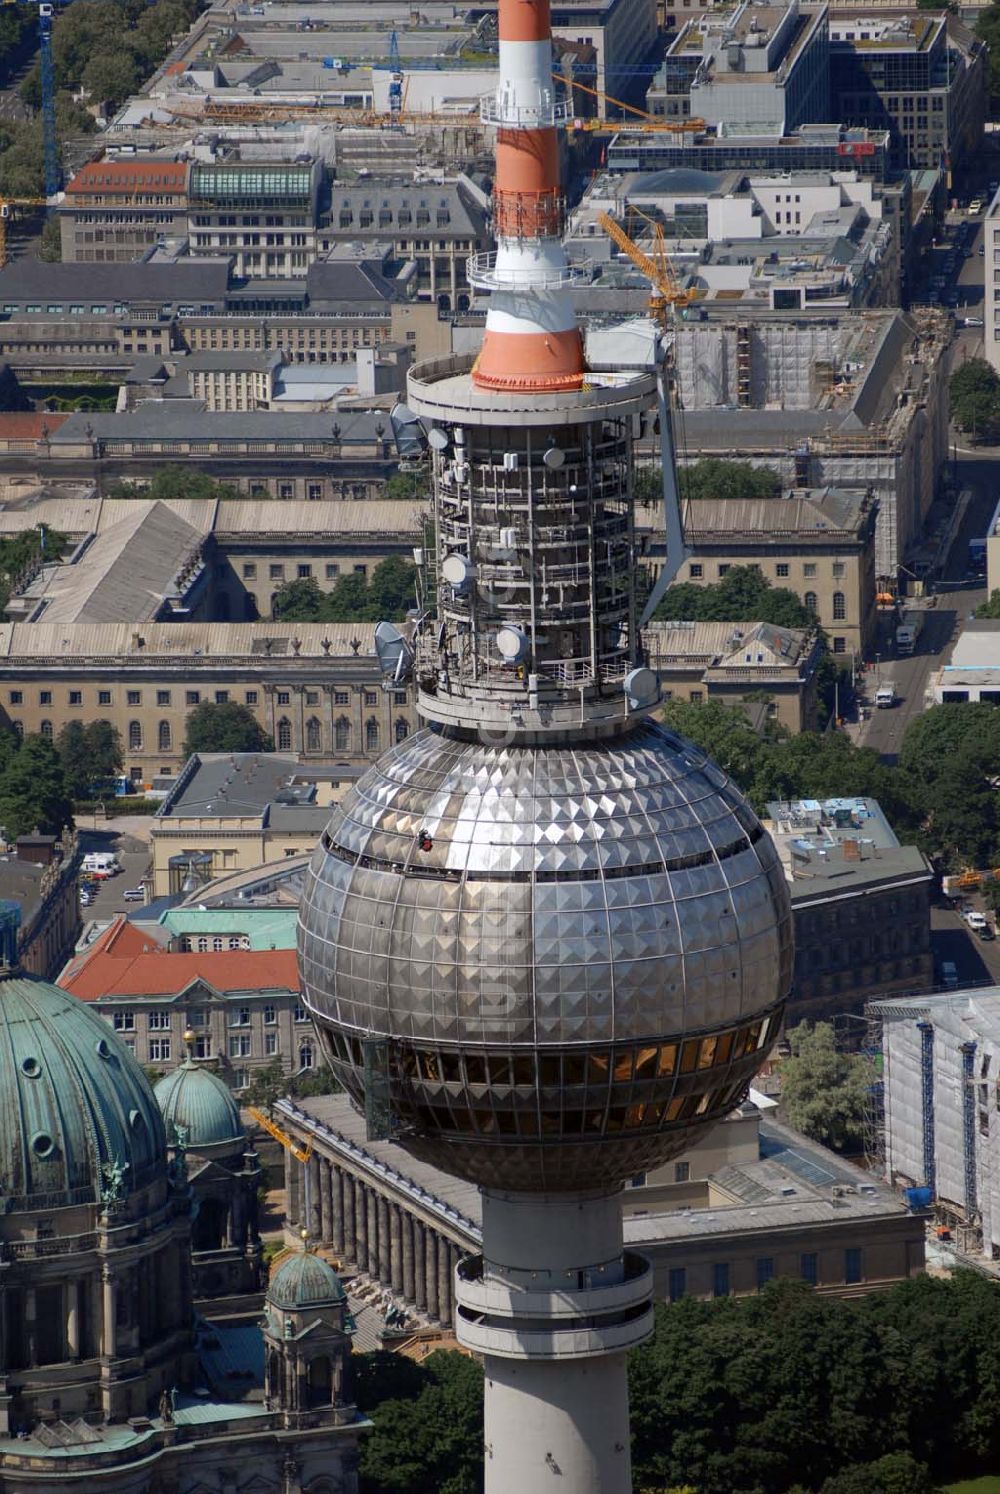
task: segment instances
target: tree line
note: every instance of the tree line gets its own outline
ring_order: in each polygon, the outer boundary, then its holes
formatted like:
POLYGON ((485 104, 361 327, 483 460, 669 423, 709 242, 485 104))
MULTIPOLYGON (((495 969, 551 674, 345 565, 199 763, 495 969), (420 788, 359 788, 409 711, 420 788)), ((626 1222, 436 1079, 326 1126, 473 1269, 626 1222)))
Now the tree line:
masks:
POLYGON ((665 723, 703 748, 742 788, 760 814, 769 802, 786 799, 868 796, 878 799, 898 835, 919 845, 944 871, 1000 865, 1000 799, 994 785, 1000 778, 1000 713, 991 705, 974 703, 936 705, 912 720, 904 733, 896 767, 887 766, 871 748, 857 748, 844 734, 804 732, 793 736, 773 723, 759 736, 739 708, 715 701, 698 704, 673 701, 664 710, 665 723))
POLYGON ((389 557, 375 565, 370 577, 357 572, 340 576, 329 591, 324 592, 313 577, 288 581, 276 592, 272 606, 273 618, 284 621, 339 622, 375 622, 383 620, 399 621, 404 619, 408 610, 416 605, 416 568, 413 563, 398 557, 389 557))
MULTIPOLYGON (((638 1494, 928 1494, 941 1481, 993 1471, 1000 1465, 1000 1408, 996 1396, 1000 1294, 992 1282, 974 1272, 958 1272, 948 1280, 922 1276, 853 1302, 822 1296, 801 1282, 773 1281, 757 1296, 658 1305, 654 1337, 629 1356, 634 1481, 638 1494)), ((361 1466, 363 1494, 481 1494, 483 1479, 482 1371, 475 1361, 438 1351, 419 1364, 388 1354, 354 1356, 358 1408, 375 1424, 363 1446, 361 1466)))

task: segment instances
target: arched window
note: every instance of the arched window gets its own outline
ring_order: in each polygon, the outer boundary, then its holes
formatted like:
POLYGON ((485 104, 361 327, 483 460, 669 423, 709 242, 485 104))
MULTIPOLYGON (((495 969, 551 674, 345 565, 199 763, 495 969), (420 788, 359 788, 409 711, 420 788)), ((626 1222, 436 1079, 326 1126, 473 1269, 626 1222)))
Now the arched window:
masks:
POLYGON ((169 752, 172 747, 172 737, 171 726, 168 721, 163 720, 159 723, 158 732, 158 745, 160 752, 169 752))
POLYGON ((394 732, 395 742, 398 743, 405 741, 409 734, 409 724, 404 718, 398 718, 395 723, 394 732))
POLYGON ((300 1045, 299 1054, 299 1065, 300 1069, 311 1069, 314 1065, 314 1055, 312 1043, 307 1042, 300 1045))
POLYGON ((131 721, 128 726, 128 745, 130 751, 141 751, 143 746, 142 727, 140 721, 131 721))
POLYGON ((292 730, 291 723, 288 719, 283 717, 277 722, 276 739, 276 746, 279 751, 286 751, 291 750, 292 744, 292 730))
POLYGON ((335 749, 339 752, 349 751, 351 742, 351 723, 346 717, 339 717, 335 723, 335 749))
POLYGON ((804 595, 803 601, 805 608, 814 614, 818 613, 817 598, 817 593, 808 590, 804 595))
POLYGON ((46 739, 51 740, 53 736, 53 726, 51 720, 43 720, 40 724, 40 735, 46 739))
POLYGON ((838 591, 833 594, 833 616, 834 620, 842 620, 846 619, 846 601, 844 593, 838 591))
POLYGON ((322 733, 321 724, 318 718, 312 717, 306 721, 306 750, 310 752, 320 752, 322 748, 322 733))
POLYGON ((379 727, 378 723, 374 718, 370 718, 366 723, 365 732, 365 737, 366 751, 371 752, 375 752, 379 750, 379 727))

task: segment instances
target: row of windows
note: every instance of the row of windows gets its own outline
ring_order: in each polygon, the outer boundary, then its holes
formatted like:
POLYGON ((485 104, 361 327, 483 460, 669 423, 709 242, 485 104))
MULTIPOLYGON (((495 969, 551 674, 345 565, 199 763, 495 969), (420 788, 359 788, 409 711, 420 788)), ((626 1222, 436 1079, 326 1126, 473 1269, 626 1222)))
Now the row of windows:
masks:
MULTIPOLYGON (((863 1260, 861 1247, 847 1247, 843 1253, 843 1280, 845 1284, 859 1284, 863 1278, 863 1260)), ((717 1298, 730 1295, 732 1291, 730 1262, 715 1262, 712 1268, 713 1296, 717 1298)), ((668 1275, 668 1300, 675 1303, 687 1294, 687 1270, 683 1267, 670 1268, 668 1275)), ((799 1258, 799 1278, 808 1285, 815 1287, 818 1282, 818 1256, 816 1252, 803 1252, 799 1258)), ((765 1256, 755 1259, 756 1288, 761 1291, 775 1275, 774 1257, 765 1256)))
MULTIPOLYGON (((100 688, 97 692, 97 706, 113 706, 113 690, 100 688)), ((202 692, 195 690, 184 691, 184 703, 186 707, 196 706, 202 702, 202 692)), ((156 690, 156 706, 163 707, 172 707, 172 692, 168 690, 156 690)), ((142 691, 130 689, 125 692, 127 706, 137 707, 142 705, 142 691)), ((69 706, 83 706, 83 690, 70 689, 67 697, 69 706)), ((12 688, 9 692, 9 703, 15 706, 24 705, 24 691, 12 688)), ((244 700, 249 707, 259 705, 260 695, 258 689, 245 691, 244 700)), ((38 704, 44 706, 53 704, 53 690, 43 689, 39 691, 38 704)), ((216 690, 213 695, 216 704, 228 703, 232 695, 229 690, 216 690)), ((286 692, 279 692, 279 704, 281 695, 285 693, 285 704, 291 699, 286 692)), ((319 698, 318 692, 312 692, 316 698, 311 703, 317 703, 319 698)), ((203 698, 209 699, 207 692, 203 698)))
MULTIPOLYGON (((174 1015, 181 1015, 171 1009, 152 1009, 146 1012, 148 1032, 172 1032, 174 1015)), ((137 1031, 137 1013, 134 1008, 114 1011, 110 1019, 114 1030, 120 1033, 133 1033, 137 1031)), ((184 1026, 197 1032, 210 1026, 210 1011, 204 1007, 188 1010, 184 1015, 184 1026)), ((251 1026, 253 1009, 247 1005, 231 1007, 227 1012, 227 1025, 232 1028, 247 1027, 251 1026)), ((264 1026, 273 1026, 277 1024, 278 1007, 273 1003, 265 1003, 260 1010, 264 1026)), ((304 1005, 296 1004, 293 1009, 293 1019, 295 1023, 306 1023, 311 1019, 304 1005)), ((246 947, 230 943, 229 947, 246 947)))
MULTIPOLYGON (((268 567, 269 580, 285 580, 286 569, 284 563, 270 563, 268 567)), ((301 579, 310 579, 313 575, 313 566, 309 563, 299 563, 295 566, 296 578, 301 579)), ((257 563, 245 561, 242 565, 242 575, 244 579, 252 580, 257 578, 257 563)), ((327 563, 325 567, 325 579, 337 579, 341 573, 339 563, 327 563)), ((367 564, 362 563, 353 565, 353 573, 365 577, 369 574, 367 564)), ((309 497, 318 499, 322 497, 321 485, 315 484, 316 492, 310 491, 309 497)))
MULTIPOLYGON (((807 579, 816 578, 818 574, 818 564, 814 562, 804 562, 802 566, 803 577, 807 579)), ((778 561, 775 565, 775 576, 780 579, 790 578, 790 563, 778 561)), ((846 563, 834 560, 831 569, 833 579, 842 579, 846 574, 846 563)), ((705 573, 703 563, 693 562, 689 566, 691 579, 703 578, 705 573)), ((716 569, 720 579, 726 576, 732 567, 732 563, 720 563, 716 569)), ((760 569, 759 564, 756 569, 760 569)))
MULTIPOLYGON (((147 1046, 147 1061, 154 1063, 172 1062, 173 1048, 170 1037, 149 1038, 147 1046)), ((248 1034, 229 1038, 227 1053, 229 1059, 253 1058, 251 1038, 248 1034)), ((298 1049, 298 1069, 312 1069, 315 1065, 315 1052, 311 1041, 300 1045, 298 1049)), ((263 1057, 279 1056, 278 1033, 267 1033, 264 1040, 263 1057)), ((210 1059, 213 1055, 207 1048, 205 1040, 195 1043, 195 1058, 210 1059)), ((236 1088, 245 1088, 249 1079, 245 1074, 241 1082, 237 1082, 236 1088)), ((134 1054, 135 1048, 134 1040, 126 1040, 126 1044, 134 1054)))

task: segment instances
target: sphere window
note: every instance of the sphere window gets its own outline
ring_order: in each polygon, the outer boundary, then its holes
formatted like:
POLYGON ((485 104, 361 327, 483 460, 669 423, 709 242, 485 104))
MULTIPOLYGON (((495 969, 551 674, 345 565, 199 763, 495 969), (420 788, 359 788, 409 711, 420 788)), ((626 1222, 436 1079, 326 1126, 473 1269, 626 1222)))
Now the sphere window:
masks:
POLYGON ((48 1133, 38 1132, 32 1138, 31 1144, 33 1152, 40 1158, 48 1158, 55 1150, 55 1144, 52 1137, 48 1133))
POLYGON ((669 1044, 660 1048, 657 1066, 657 1077, 671 1076, 676 1072, 677 1052, 677 1044, 669 1044))
POLYGON ((486 1076, 486 1067, 485 1058, 481 1055, 467 1055, 465 1059, 466 1077, 469 1084, 485 1085, 487 1081, 486 1076))
POLYGON ((28 1077, 32 1078, 39 1077, 42 1071, 40 1062, 35 1056, 30 1056, 23 1059, 21 1065, 22 1072, 28 1077))

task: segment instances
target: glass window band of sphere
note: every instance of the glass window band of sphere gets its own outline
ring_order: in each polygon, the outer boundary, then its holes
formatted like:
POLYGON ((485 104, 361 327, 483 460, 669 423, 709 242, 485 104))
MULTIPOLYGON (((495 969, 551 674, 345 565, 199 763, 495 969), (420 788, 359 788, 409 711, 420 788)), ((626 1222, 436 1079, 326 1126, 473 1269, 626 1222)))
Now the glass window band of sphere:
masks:
MULTIPOLYGON (((592 1136, 636 1130, 657 1130, 725 1109, 737 1103, 779 1028, 780 1007, 738 1026, 688 1038, 571 1050, 453 1050, 392 1044, 389 1080, 394 1110, 419 1128, 487 1136, 592 1136)), ((323 1026, 331 1060, 350 1089, 356 1089, 363 1067, 361 1039, 323 1026)))

